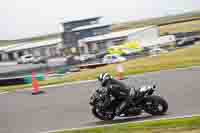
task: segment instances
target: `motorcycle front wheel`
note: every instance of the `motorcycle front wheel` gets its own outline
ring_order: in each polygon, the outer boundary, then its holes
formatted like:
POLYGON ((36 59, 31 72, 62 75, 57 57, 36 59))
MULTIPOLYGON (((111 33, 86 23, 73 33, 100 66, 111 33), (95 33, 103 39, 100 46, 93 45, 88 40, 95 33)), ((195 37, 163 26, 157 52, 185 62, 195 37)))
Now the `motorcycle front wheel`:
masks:
POLYGON ((115 112, 103 112, 98 109, 99 108, 93 107, 92 110, 92 114, 97 118, 101 120, 107 121, 112 120, 113 120, 115 116, 114 113, 115 112))
POLYGON ((168 108, 168 104, 162 97, 158 96, 150 96, 145 99, 144 111, 152 115, 163 115, 167 112, 168 108))

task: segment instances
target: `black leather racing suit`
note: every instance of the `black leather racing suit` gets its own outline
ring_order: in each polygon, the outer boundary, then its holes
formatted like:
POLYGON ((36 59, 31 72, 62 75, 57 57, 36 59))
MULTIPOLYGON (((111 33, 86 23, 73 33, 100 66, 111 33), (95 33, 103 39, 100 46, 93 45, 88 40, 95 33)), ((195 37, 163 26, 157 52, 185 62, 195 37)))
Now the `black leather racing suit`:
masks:
MULTIPOLYGON (((119 98, 117 97, 121 97, 124 98, 123 102, 116 108, 116 112, 115 112, 118 117, 130 103, 132 98, 133 98, 135 94, 132 94, 130 95, 130 90, 132 88, 130 88, 123 83, 115 79, 110 79, 106 80, 103 84, 102 82, 102 86, 108 88, 108 94, 112 94, 113 96, 119 98)), ((106 106, 104 107, 109 106, 110 102, 108 100, 105 104, 106 104, 108 105, 104 105, 106 106)), ((132 92, 133 92, 135 91, 131 91, 132 92)))

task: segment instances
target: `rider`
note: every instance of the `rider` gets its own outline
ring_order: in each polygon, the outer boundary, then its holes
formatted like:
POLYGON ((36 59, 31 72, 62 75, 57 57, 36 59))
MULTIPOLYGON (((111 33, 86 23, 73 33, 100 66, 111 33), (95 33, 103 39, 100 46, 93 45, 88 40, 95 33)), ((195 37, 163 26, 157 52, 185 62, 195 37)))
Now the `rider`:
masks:
MULTIPOLYGON (((101 83, 102 87, 104 87, 108 88, 108 92, 109 94, 111 93, 114 97, 118 97, 123 96, 124 98, 124 99, 121 103, 116 109, 115 114, 118 116, 122 113, 127 106, 131 103, 131 98, 132 100, 135 96, 135 90, 134 88, 130 88, 123 83, 113 78, 112 77, 112 76, 107 73, 101 73, 98 78, 98 79, 101 83)), ((107 101, 105 106, 109 106, 110 102, 108 101, 107 101)))

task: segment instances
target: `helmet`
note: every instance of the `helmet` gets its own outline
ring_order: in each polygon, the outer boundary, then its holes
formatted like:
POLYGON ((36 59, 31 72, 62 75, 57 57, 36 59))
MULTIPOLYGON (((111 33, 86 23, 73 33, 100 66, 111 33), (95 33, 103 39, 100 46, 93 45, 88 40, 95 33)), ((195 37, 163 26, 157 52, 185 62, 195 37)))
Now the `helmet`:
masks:
POLYGON ((107 73, 101 73, 98 78, 98 80, 104 84, 104 82, 105 82, 113 77, 111 76, 107 73))

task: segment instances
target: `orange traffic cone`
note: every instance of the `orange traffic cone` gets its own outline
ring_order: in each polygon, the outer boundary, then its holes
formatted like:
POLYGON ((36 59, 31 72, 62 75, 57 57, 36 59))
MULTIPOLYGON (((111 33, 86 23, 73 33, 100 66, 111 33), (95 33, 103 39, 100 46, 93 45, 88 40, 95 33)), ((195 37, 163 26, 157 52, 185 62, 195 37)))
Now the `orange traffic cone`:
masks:
POLYGON ((38 81, 36 77, 36 74, 33 70, 32 75, 32 84, 33 90, 32 95, 35 95, 44 93, 44 91, 41 91, 40 88, 38 81))
POLYGON ((118 80, 123 80, 124 78, 123 73, 122 72, 118 72, 118 80))
POLYGON ((125 79, 124 74, 124 68, 122 64, 118 64, 117 67, 117 77, 118 75, 117 79, 120 80, 124 80, 125 79))

